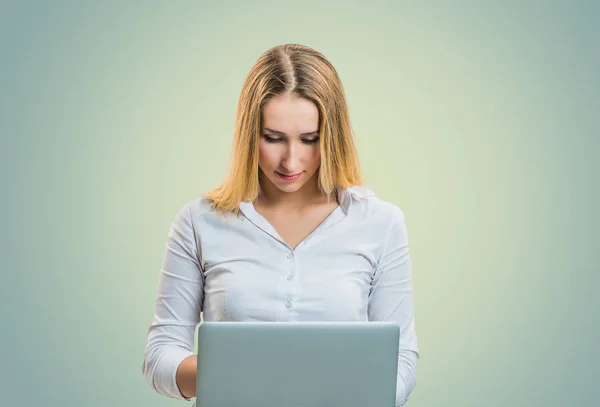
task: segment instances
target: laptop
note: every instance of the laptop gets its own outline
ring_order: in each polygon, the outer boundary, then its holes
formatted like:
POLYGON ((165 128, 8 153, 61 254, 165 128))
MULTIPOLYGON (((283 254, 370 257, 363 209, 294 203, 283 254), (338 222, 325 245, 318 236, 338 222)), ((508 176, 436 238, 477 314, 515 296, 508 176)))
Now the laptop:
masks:
POLYGON ((198 327, 196 407, 395 407, 399 338, 400 334, 399 325, 392 322, 373 321, 355 322, 258 322, 206 321, 198 327))

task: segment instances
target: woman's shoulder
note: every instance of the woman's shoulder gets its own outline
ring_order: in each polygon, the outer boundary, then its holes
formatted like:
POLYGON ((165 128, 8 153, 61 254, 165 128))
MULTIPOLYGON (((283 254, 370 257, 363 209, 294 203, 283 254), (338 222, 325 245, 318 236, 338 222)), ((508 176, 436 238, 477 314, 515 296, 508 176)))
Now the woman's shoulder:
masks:
POLYGON ((216 210, 211 200, 203 196, 200 196, 190 200, 181 208, 181 212, 187 212, 187 216, 191 219, 192 223, 211 223, 211 224, 224 222, 228 223, 236 220, 240 217, 232 212, 223 213, 216 210))
POLYGON ((404 213, 400 206, 390 201, 384 199, 376 195, 375 191, 363 186, 353 186, 348 188, 348 192, 352 198, 352 206, 354 206, 357 213, 362 216, 374 221, 377 220, 385 222, 389 222, 391 220, 402 221, 404 218, 404 213))
POLYGON ((200 198, 190 200, 178 206, 176 212, 172 221, 172 226, 177 225, 185 225, 190 226, 197 222, 199 218, 201 218, 209 212, 210 206, 200 198))
POLYGON ((206 198, 202 196, 199 196, 188 201, 186 205, 191 212, 198 214, 203 214, 211 211, 211 201, 206 198))

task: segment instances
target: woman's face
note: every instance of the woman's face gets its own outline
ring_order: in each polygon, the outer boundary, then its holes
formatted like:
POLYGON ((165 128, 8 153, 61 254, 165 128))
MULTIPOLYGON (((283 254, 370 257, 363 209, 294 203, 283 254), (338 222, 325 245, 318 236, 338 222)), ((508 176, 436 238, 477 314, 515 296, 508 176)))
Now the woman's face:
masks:
POLYGON ((259 143, 259 167, 269 181, 282 191, 290 193, 297 191, 310 180, 316 183, 316 178, 312 179, 320 165, 319 128, 319 114, 316 104, 306 99, 290 95, 279 95, 265 104, 262 113, 262 125, 259 143), (294 178, 286 178, 281 175, 294 175, 294 178))

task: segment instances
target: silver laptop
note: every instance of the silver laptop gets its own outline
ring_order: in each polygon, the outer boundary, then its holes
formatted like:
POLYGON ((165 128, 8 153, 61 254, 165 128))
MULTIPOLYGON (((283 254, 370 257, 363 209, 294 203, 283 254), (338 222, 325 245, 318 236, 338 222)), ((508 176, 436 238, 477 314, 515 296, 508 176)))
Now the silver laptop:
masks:
POLYGON ((206 321, 198 327, 198 358, 196 407, 394 407, 398 365, 399 325, 391 322, 256 322, 206 321))

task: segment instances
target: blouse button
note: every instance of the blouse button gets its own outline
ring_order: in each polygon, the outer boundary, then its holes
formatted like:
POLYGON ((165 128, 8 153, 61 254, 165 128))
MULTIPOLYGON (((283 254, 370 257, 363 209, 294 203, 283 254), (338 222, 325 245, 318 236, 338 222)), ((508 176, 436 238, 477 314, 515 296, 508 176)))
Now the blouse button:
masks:
POLYGON ((285 306, 285 307, 289 309, 289 307, 290 309, 292 305, 290 301, 286 301, 285 306))
POLYGON ((290 281, 293 279, 293 274, 292 276, 291 274, 287 276, 287 280, 290 281))

